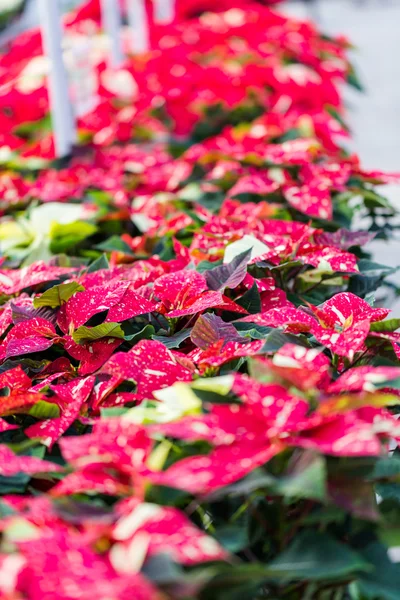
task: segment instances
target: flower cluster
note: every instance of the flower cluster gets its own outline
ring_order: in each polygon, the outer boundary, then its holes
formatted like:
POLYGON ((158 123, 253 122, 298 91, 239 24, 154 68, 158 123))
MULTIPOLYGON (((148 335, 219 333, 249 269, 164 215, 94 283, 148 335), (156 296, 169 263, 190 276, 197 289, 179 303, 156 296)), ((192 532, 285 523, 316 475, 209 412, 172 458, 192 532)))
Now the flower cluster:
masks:
POLYGON ((400 180, 399 175, 368 171, 343 146, 348 136, 339 84, 359 84, 347 56, 350 43, 322 35, 313 24, 290 19, 261 1, 180 1, 172 25, 151 25, 152 50, 146 56, 130 56, 116 73, 108 69, 100 27, 99 2, 92 0, 65 19, 69 35, 92 35, 98 99, 96 107, 78 121, 79 144, 67 162, 54 161, 40 34, 36 30, 18 37, 0 60, 2 153, 0 216, 0 597, 6 600, 129 600, 339 599, 397 600, 400 576, 390 550, 400 545, 400 464, 399 455, 400 323, 380 303, 394 285, 386 278, 394 271, 371 261, 365 246, 375 237, 391 240, 393 208, 374 186, 400 180), (354 220, 369 223, 369 231, 352 229, 354 220))

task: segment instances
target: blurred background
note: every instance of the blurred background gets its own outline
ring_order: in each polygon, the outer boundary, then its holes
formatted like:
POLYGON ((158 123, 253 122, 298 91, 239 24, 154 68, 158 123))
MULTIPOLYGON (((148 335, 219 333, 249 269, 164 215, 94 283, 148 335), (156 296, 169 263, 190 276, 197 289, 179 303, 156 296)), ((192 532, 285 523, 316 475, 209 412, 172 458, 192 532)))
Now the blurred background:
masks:
MULTIPOLYGON (((347 88, 345 94, 348 108, 348 118, 353 134, 353 150, 361 156, 364 167, 389 171, 400 171, 400 62, 398 58, 400 49, 400 0, 291 0, 281 5, 285 12, 301 18, 311 18, 318 23, 320 28, 330 34, 345 34, 356 47, 352 57, 365 92, 363 94, 347 88)), ((374 259, 378 262, 396 267, 400 265, 400 242, 391 241, 389 248, 386 242, 374 241, 373 245, 374 259)), ((400 187, 394 185, 382 190, 400 211, 400 187)), ((400 316, 400 299, 393 306, 395 316, 400 316)), ((400 285, 400 272, 394 278, 400 285)))
MULTIPOLYGON (((351 40, 356 48, 353 54, 353 60, 365 91, 361 93, 346 89, 346 101, 348 108, 348 118, 353 134, 353 150, 359 154, 365 168, 375 170, 400 171, 400 62, 399 58, 400 42, 399 30, 400 20, 400 0, 286 0, 279 9, 298 18, 310 18, 329 34, 344 34, 351 40)), ((0 0, 0 47, 20 32, 38 24, 36 0, 0 0)), ((400 266, 400 242, 391 242, 390 247, 384 242, 373 242, 374 257, 376 261, 395 266, 400 266)), ((388 185, 386 190, 382 190, 400 210, 400 187, 388 185)), ((59 0, 66 12, 83 0, 59 0)), ((395 315, 400 317, 400 299, 395 305, 395 315)), ((396 279, 400 285, 400 272, 396 279)))
POLYGON ((324 31, 330 34, 346 34, 356 47, 352 57, 365 90, 362 95, 350 90, 347 94, 347 103, 349 107, 349 120, 352 126, 354 135, 354 149, 362 156, 365 167, 393 171, 400 169, 400 63, 398 59, 400 47, 399 27, 400 23, 400 0, 291 0, 282 5, 285 12, 303 18, 312 17, 324 31))
MULTIPOLYGON (((352 126, 354 137, 354 149, 361 155, 365 167, 376 170, 400 170, 400 63, 398 59, 400 46, 399 28, 400 24, 400 0, 286 0, 279 8, 285 12, 301 18, 310 18, 318 23, 321 29, 330 34, 345 34, 357 48, 352 56, 365 90, 364 95, 350 90, 347 94, 347 103, 349 107, 349 120, 352 126)), ((36 0, 0 0, 0 47, 20 32, 38 24, 36 0)), ((65 11, 79 5, 83 0, 59 0, 65 11)), ((396 194, 396 189, 389 192, 396 194)))

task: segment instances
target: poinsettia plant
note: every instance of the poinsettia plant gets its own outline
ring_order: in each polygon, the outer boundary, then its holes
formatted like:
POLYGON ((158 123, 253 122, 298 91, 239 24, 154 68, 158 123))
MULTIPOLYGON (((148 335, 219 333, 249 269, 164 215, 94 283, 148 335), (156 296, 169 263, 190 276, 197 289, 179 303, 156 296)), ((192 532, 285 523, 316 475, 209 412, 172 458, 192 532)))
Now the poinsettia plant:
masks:
POLYGON ((17 37, 0 57, 1 100, 0 253, 0 596, 6 600, 136 599, 149 600, 399 600, 400 495, 400 320, 390 316, 388 292, 397 292, 392 268, 372 262, 369 243, 375 238, 390 240, 396 227, 393 206, 377 191, 380 184, 400 182, 400 174, 364 170, 357 156, 344 149, 349 135, 341 93, 342 83, 360 86, 348 57, 349 41, 322 35, 313 24, 286 17, 264 0, 178 1, 175 20, 166 26, 150 21, 151 50, 144 56, 132 56, 126 35, 127 60, 116 72, 108 69, 101 30, 99 0, 90 0, 64 18, 68 35, 90 35, 98 102, 78 123, 79 145, 64 163, 55 162, 40 31, 34 30, 17 37))

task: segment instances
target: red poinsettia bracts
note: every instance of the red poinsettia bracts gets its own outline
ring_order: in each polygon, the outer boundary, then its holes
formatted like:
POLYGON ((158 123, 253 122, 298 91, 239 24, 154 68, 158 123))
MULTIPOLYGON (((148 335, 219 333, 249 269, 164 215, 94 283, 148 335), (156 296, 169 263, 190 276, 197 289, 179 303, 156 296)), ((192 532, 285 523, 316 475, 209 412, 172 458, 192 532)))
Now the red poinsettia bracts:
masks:
POLYGON ((125 575, 116 572, 108 559, 92 549, 90 543, 83 541, 81 535, 74 532, 56 531, 46 530, 45 534, 40 535, 32 541, 19 543, 20 554, 25 560, 21 568, 16 588, 23 594, 33 598, 41 597, 49 600, 55 597, 60 599, 67 600, 75 590, 80 594, 81 598, 88 599, 96 595, 104 598, 106 594, 110 596, 117 594, 119 598, 128 599, 134 591, 138 600, 160 600, 161 597, 152 585, 142 576, 135 572, 125 575))
POLYGON ((153 391, 166 387, 177 381, 191 381, 193 374, 188 366, 191 361, 182 361, 179 355, 167 349, 161 342, 146 340, 142 340, 128 353, 116 353, 102 368, 101 372, 119 381, 132 380, 136 383, 136 392, 143 397, 151 397, 153 391))
POLYGON ((0 272, 0 292, 5 295, 10 296, 15 294, 25 289, 30 288, 51 281, 58 281, 60 277, 68 275, 72 273, 75 269, 60 267, 52 267, 42 262, 38 262, 22 269, 12 270, 7 269, 0 272))
POLYGON ((170 556, 175 561, 188 566, 211 561, 227 559, 228 555, 212 537, 206 535, 196 528, 183 513, 173 508, 135 502, 130 500, 121 502, 118 509, 122 516, 113 530, 113 538, 119 543, 112 548, 112 564, 122 572, 130 572, 129 559, 139 547, 146 546, 146 555, 150 556, 164 553, 170 556))
POLYGON ((95 490, 99 493, 114 495, 127 494, 133 491, 140 497, 143 492, 142 488, 143 482, 141 475, 152 444, 144 429, 131 424, 115 421, 101 421, 96 425, 92 434, 76 437, 62 438, 60 444, 64 458, 74 467, 75 471, 63 479, 53 490, 53 495, 60 496, 95 490))
POLYGON ((91 377, 81 378, 64 384, 52 385, 51 389, 56 395, 57 403, 59 404, 61 413, 60 417, 45 420, 29 427, 25 431, 25 435, 31 438, 42 438, 45 444, 50 447, 64 434, 79 416, 81 411, 91 392, 96 379, 92 376, 91 377))
POLYGON ((272 359, 256 359, 256 364, 261 372, 271 372, 277 377, 289 382, 300 390, 306 391, 316 389, 324 389, 329 382, 330 362, 329 358, 319 349, 308 349, 299 345, 287 344, 275 353, 272 359))
POLYGON ((296 333, 303 332, 312 333, 318 341, 337 355, 352 358, 357 351, 361 350, 370 331, 370 323, 381 321, 391 312, 386 309, 374 309, 366 302, 351 293, 342 293, 335 296, 319 307, 312 306, 306 310, 289 306, 282 309, 272 309, 261 315, 244 319, 268 326, 277 327, 284 327, 289 331, 296 333))
MULTIPOLYGON (((160 484, 184 489, 194 494, 206 494, 236 481, 259 466, 266 463, 289 446, 301 447, 336 456, 376 456, 382 452, 384 439, 381 434, 397 433, 396 421, 389 417, 389 429, 373 430, 368 412, 348 410, 342 414, 335 414, 331 399, 327 405, 323 403, 315 413, 308 417, 309 406, 308 402, 289 393, 284 387, 274 384, 264 384, 236 374, 231 390, 243 403, 210 407, 210 413, 200 417, 189 417, 164 425, 156 426, 154 430, 174 438, 188 440, 206 440, 215 447, 210 454, 185 458, 175 463, 164 472, 151 474, 151 479, 160 484)), ((363 405, 355 397, 346 408, 363 405)), ((375 415, 382 417, 382 410, 375 415)))
POLYGON ((33 475, 43 473, 54 473, 60 470, 60 467, 56 464, 48 461, 44 461, 39 458, 32 456, 16 456, 7 446, 2 445, 0 449, 1 460, 2 464, 0 468, 0 474, 4 477, 8 477, 23 473, 29 475, 33 475))

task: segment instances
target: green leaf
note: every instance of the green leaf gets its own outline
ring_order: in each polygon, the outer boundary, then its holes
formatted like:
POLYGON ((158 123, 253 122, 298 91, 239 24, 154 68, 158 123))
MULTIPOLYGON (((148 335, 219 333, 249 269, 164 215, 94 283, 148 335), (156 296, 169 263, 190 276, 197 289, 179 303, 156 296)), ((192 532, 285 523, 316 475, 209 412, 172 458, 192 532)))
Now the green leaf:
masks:
MULTIPOLYGON (((49 113, 45 117, 39 120, 29 121, 20 124, 15 127, 12 131, 17 135, 27 140, 32 139, 33 135, 36 134, 36 136, 38 131, 46 131, 50 133, 52 128, 51 121, 49 118, 49 113)), ((5 15, 1 13, 0 19, 3 20, 5 15)), ((8 10, 6 14, 11 15, 8 10)))
POLYGON ((356 583, 354 584, 358 589, 362 595, 363 600, 375 600, 379 598, 379 600, 399 600, 400 580, 400 566, 391 562, 387 554, 387 548, 376 541, 363 548, 360 551, 366 561, 374 566, 373 572, 362 574, 356 583))
POLYGON ((219 543, 229 552, 236 553, 242 550, 249 544, 247 526, 245 522, 241 522, 219 528, 215 531, 215 536, 219 543))
POLYGON ((388 479, 400 475, 400 457, 396 455, 391 456, 383 457, 378 460, 377 461, 370 476, 370 479, 375 480, 384 479, 388 479))
POLYGON ((252 492, 270 489, 275 489, 277 479, 271 475, 266 473, 260 469, 256 469, 247 476, 238 482, 212 493, 211 498, 214 499, 222 497, 234 497, 249 496, 252 492))
POLYGON ((94 327, 82 326, 75 330, 72 335, 75 342, 79 344, 84 344, 88 342, 92 342, 103 338, 108 337, 123 339, 125 335, 119 323, 104 323, 94 327))
POLYGON ((262 349, 261 348, 261 353, 272 353, 277 351, 283 346, 288 343, 299 345, 304 347, 308 347, 307 343, 297 336, 290 334, 286 334, 278 330, 274 330, 267 335, 265 343, 262 349))
POLYGON ((376 291, 376 290, 387 276, 393 274, 398 269, 376 263, 367 259, 360 259, 358 262, 359 274, 351 276, 350 279, 348 290, 349 291, 361 297, 364 297, 376 291))
POLYGON ((241 401, 237 397, 230 393, 225 395, 214 391, 198 389, 192 388, 194 395, 198 397, 203 403, 218 404, 241 404, 241 401))
POLYGON ((347 518, 347 513, 339 507, 330 505, 318 508, 302 519, 302 526, 316 526, 321 528, 330 524, 341 524, 345 522, 347 518))
POLYGON ((271 327, 268 327, 246 322, 235 322, 231 324, 233 324, 238 333, 244 337, 249 337, 253 339, 265 339, 272 329, 271 327))
POLYGON ((379 288, 382 282, 384 276, 373 276, 355 275, 350 277, 350 283, 349 281, 348 291, 362 298, 379 288))
POLYGON ((365 275, 372 276, 384 276, 396 272, 397 268, 391 267, 374 262, 367 259, 360 259, 358 262, 358 267, 360 272, 365 275))
POLYGON ((159 585, 166 585, 175 583, 182 579, 183 575, 183 569, 174 562, 169 554, 163 553, 159 553, 147 560, 143 570, 144 575, 153 582, 159 585))
POLYGON ((347 83, 357 90, 363 93, 364 89, 364 88, 356 72, 352 69, 347 76, 347 83))
POLYGON ((60 410, 57 404, 52 403, 42 400, 37 402, 31 407, 29 411, 29 415, 34 417, 38 419, 43 419, 58 418, 60 415, 60 410))
POLYGON ((98 228, 93 224, 82 221, 77 221, 72 223, 66 224, 53 223, 51 227, 50 234, 51 241, 50 246, 51 251, 55 254, 65 252, 70 248, 80 243, 90 236, 94 235, 98 228))
POLYGON ((380 507, 381 519, 377 533, 379 539, 385 546, 397 548, 400 547, 400 503, 395 499, 393 500, 381 500, 379 507, 380 507))
POLYGON ((364 187, 364 186, 359 180, 350 178, 349 184, 352 184, 352 192, 358 196, 361 196, 364 205, 368 210, 373 211, 376 209, 385 209, 392 210, 388 199, 377 193, 375 190, 364 187))
POLYGON ((384 321, 370 323, 370 331, 375 332, 393 332, 400 328, 400 318, 395 318, 384 321))
POLYGON ((283 143, 287 141, 291 141, 303 136, 302 135, 301 130, 298 128, 291 128, 282 135, 281 135, 279 139, 279 143, 283 143))
POLYGON ((0 495, 2 496, 8 494, 23 494, 30 479, 31 476, 21 473, 8 477, 4 476, 0 476, 0 495))
POLYGON ((100 270, 107 269, 109 268, 109 262, 105 253, 91 263, 87 270, 87 273, 91 273, 96 272, 100 270))
POLYGON ((400 503, 400 484, 395 482, 384 482, 376 484, 376 493, 384 500, 394 500, 398 503, 400 503))
POLYGON ((357 573, 371 570, 371 565, 356 551, 327 534, 316 531, 306 530, 299 534, 286 550, 268 565, 268 569, 274 577, 288 581, 295 580, 321 581, 326 579, 331 580, 340 580, 357 573))
POLYGON ((130 247, 122 240, 120 236, 116 235, 113 235, 105 241, 95 246, 96 249, 101 250, 105 252, 111 252, 116 251, 130 256, 134 256, 134 255, 130 247))
POLYGON ((107 418, 111 418, 123 416, 125 414, 130 410, 129 408, 124 406, 123 407, 118 407, 100 408, 101 416, 107 418))
POLYGON ((148 339, 146 340, 154 339, 156 338, 153 338, 155 331, 153 325, 147 324, 147 325, 137 332, 129 335, 125 335, 124 338, 125 340, 131 342, 133 346, 134 345, 139 341, 143 339, 148 339))
POLYGON ((236 303, 244 308, 251 314, 256 314, 261 312, 261 302, 260 295, 256 283, 254 283, 251 289, 250 289, 242 296, 236 300, 236 303))
POLYGON ((35 298, 33 302, 34 307, 37 308, 48 306, 52 308, 56 308, 69 300, 74 294, 85 290, 84 287, 76 282, 71 282, 69 283, 65 283, 54 286, 45 292, 40 296, 35 298))
MULTIPOLYGON (((244 564, 239 563, 232 566, 221 566, 218 573, 213 577, 201 595, 201 600, 253 600, 259 597, 257 594, 259 588, 269 577, 269 569, 260 563, 244 564)), ((275 600, 276 597, 270 596, 271 600, 275 600)))
MULTIPOLYGON (((293 269, 296 269, 303 266, 303 262, 294 260, 290 261, 276 265, 269 264, 268 267, 269 271, 273 274, 279 272, 282 279, 284 280, 287 273, 293 269)), ((263 264, 262 262, 256 264, 262 266, 263 264)))
POLYGON ((170 349, 179 348, 182 342, 189 338, 192 330, 192 328, 188 328, 181 331, 177 333, 172 336, 153 336, 152 339, 163 343, 166 347, 170 349))
POLYGON ((292 473, 278 481, 275 488, 282 495, 289 498, 309 498, 322 501, 326 500, 327 490, 326 482, 327 474, 326 461, 324 457, 314 452, 304 452, 292 473))
POLYGON ((197 272, 202 273, 206 272, 213 269, 217 266, 222 265, 222 258, 221 260, 212 262, 208 261, 202 261, 197 265, 196 270, 197 272))
POLYGON ((364 300, 372 307, 374 307, 376 299, 376 292, 374 291, 365 296, 364 300))
POLYGON ((10 516, 18 514, 17 513, 17 511, 16 511, 9 506, 4 502, 0 500, 0 518, 3 519, 10 516))

